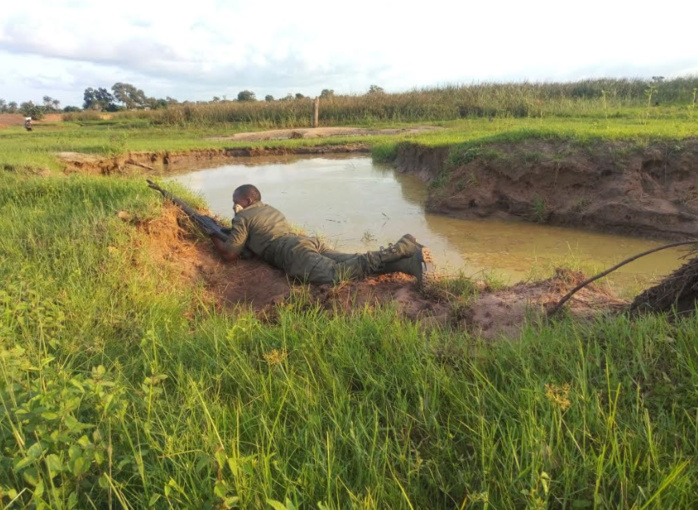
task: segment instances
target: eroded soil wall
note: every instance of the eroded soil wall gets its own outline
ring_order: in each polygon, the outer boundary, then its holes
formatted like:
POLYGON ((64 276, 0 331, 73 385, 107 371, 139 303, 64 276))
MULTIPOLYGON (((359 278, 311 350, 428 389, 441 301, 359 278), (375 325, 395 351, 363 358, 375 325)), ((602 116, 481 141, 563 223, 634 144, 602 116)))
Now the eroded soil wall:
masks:
POLYGON ((462 218, 514 218, 553 224, 671 239, 684 239, 698 236, 698 138, 681 140, 667 140, 645 143, 633 141, 595 141, 591 142, 532 140, 510 144, 498 143, 480 147, 458 148, 430 148, 407 144, 399 146, 396 162, 397 171, 415 173, 431 184, 426 210, 462 218))
POLYGON ((370 153, 370 146, 363 143, 353 143, 341 145, 326 145, 291 147, 253 147, 153 152, 136 152, 108 158, 79 153, 68 152, 60 153, 59 157, 65 166, 65 172, 73 172, 94 173, 107 175, 119 173, 140 172, 144 169, 159 172, 190 170, 226 164, 234 162, 235 158, 273 156, 298 155, 341 154, 350 153, 370 153))

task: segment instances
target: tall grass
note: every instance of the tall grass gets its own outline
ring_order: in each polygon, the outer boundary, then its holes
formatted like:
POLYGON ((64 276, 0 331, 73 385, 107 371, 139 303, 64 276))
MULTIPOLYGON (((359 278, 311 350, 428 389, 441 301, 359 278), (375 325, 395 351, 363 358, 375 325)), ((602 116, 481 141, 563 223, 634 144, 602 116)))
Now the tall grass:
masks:
POLYGON ((142 222, 159 215, 160 202, 138 180, 79 177, 30 177, 5 173, 0 180, 0 340, 0 499, 7 508, 532 508, 693 508, 698 502, 694 487, 698 469, 698 351, 695 346, 698 320, 604 318, 583 325, 566 319, 543 326, 528 326, 519 342, 484 343, 462 331, 429 330, 399 319, 392 310, 360 310, 348 316, 333 315, 313 307, 300 289, 270 324, 245 311, 221 311, 204 299, 203 289, 192 288, 150 258, 142 234, 116 216, 125 209, 142 222))
MULTIPOLYGON (((606 79, 588 80, 566 83, 486 83, 463 86, 449 86, 398 93, 375 93, 360 95, 334 96, 321 101, 319 118, 321 125, 329 126, 334 125, 438 121, 480 117, 533 117, 595 115, 622 116, 625 109, 641 107, 647 103, 647 90, 652 90, 652 104, 680 106, 687 110, 693 103, 693 91, 698 85, 698 77, 649 82, 638 79, 606 79)), ((241 123, 260 127, 277 128, 310 127, 313 109, 313 99, 306 98, 292 100, 244 102, 231 101, 173 106, 161 110, 124 112, 114 116, 135 119, 148 119, 157 124, 174 125, 200 125, 241 123)), ((94 120, 95 112, 66 114, 65 120, 94 120)))

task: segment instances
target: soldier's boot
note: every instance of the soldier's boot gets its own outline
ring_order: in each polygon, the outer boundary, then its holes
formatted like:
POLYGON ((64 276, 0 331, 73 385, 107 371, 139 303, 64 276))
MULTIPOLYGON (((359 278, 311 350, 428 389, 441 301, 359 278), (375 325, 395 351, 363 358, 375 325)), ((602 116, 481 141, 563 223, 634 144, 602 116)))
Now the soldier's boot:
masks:
POLYGON ((412 255, 396 261, 387 263, 384 265, 380 272, 384 274, 399 272, 414 276, 420 286, 422 286, 424 273, 426 269, 426 262, 424 258, 422 250, 419 250, 412 255))
POLYGON ((394 244, 390 244, 387 249, 382 247, 378 253, 383 264, 394 262, 413 255, 415 253, 424 247, 416 241, 416 239, 410 234, 405 234, 394 244))
POLYGON ((421 249, 421 245, 417 243, 415 238, 409 234, 405 234, 394 244, 390 244, 387 249, 382 247, 377 251, 368 252, 361 256, 365 263, 366 269, 369 274, 374 273, 379 273, 380 269, 387 263, 393 262, 410 256, 421 249))
POLYGON ((406 233, 398 242, 376 252, 369 252, 364 256, 366 261, 365 275, 378 274, 384 274, 398 272, 402 272, 416 277, 421 286, 426 262, 431 260, 427 250, 420 244, 416 240, 412 235, 406 233))

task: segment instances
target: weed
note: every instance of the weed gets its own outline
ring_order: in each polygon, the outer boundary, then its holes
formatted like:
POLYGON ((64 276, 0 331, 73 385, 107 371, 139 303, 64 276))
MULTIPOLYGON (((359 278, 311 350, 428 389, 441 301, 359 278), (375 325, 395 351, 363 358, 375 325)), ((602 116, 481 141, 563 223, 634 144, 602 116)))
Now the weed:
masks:
POLYGON ((370 230, 366 230, 363 234, 361 238, 361 242, 365 244, 369 244, 374 243, 377 239, 370 230))
POLYGON ((537 164, 543 161, 545 156, 542 152, 538 151, 526 151, 523 155, 524 161, 529 164, 537 164))
POLYGON ((382 163, 391 163, 396 159, 397 155, 397 145, 393 144, 377 144, 372 147, 371 151, 372 157, 375 162, 382 163))
POLYGON ((547 220, 549 213, 547 205, 546 200, 538 195, 534 195, 531 202, 532 210, 532 220, 543 224, 547 220))

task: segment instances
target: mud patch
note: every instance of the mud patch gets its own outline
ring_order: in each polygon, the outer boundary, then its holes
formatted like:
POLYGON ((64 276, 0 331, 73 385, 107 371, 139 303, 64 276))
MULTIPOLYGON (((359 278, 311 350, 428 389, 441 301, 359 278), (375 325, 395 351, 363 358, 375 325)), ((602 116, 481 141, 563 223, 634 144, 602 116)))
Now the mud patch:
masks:
MULTIPOLYGON (((508 288, 492 292, 482 293, 465 314, 465 320, 469 328, 475 333, 485 338, 492 339, 500 336, 515 337, 526 319, 534 321, 545 319, 548 308, 553 306, 571 289, 586 279, 583 273, 574 271, 558 269, 552 278, 535 283, 520 283, 508 288)), ((605 313, 620 312, 626 308, 627 302, 618 298, 608 291, 599 286, 589 285, 578 292, 567 304, 566 311, 579 319, 587 319, 605 313)))
MULTIPOLYGON (((167 205, 162 216, 154 220, 138 223, 133 221, 127 211, 119 212, 122 220, 131 222, 145 234, 146 250, 156 263, 168 265, 188 285, 203 285, 207 299, 214 303, 220 310, 233 309, 239 306, 250 308, 265 320, 274 320, 278 306, 291 299, 293 294, 306 292, 310 302, 334 313, 345 313, 378 306, 392 306, 403 316, 411 320, 418 321, 426 327, 454 327, 488 339, 503 337, 516 337, 525 320, 543 317, 546 307, 553 303, 584 278, 583 274, 560 271, 551 279, 535 283, 519 284, 502 290, 492 291, 481 285, 482 291, 467 307, 430 290, 428 282, 426 292, 418 289, 413 278, 402 274, 384 275, 336 285, 305 286, 290 283, 284 273, 258 260, 241 260, 231 264, 222 261, 208 240, 192 233, 191 227, 176 207, 167 205)), ((597 287, 591 286, 577 293, 566 307, 570 314, 581 319, 624 308, 626 303, 597 287)))

